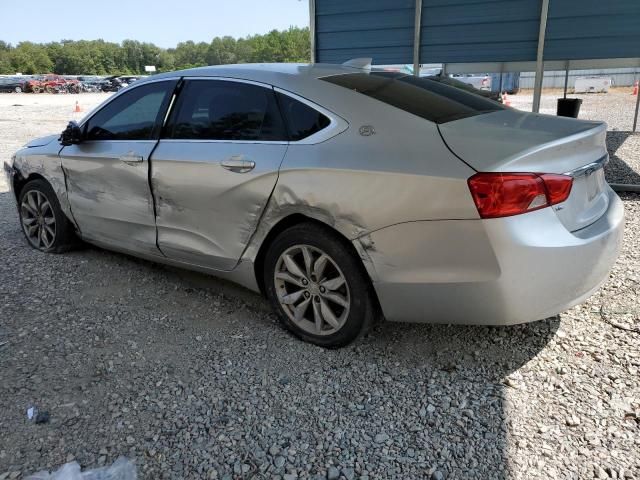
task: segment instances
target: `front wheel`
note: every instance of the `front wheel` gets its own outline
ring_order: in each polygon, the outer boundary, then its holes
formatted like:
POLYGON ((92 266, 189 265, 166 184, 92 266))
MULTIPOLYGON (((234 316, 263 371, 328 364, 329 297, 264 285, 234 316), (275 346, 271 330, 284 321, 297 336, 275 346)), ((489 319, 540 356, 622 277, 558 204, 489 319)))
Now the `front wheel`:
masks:
POLYGON ((51 253, 61 253, 71 248, 75 239, 73 227, 62 211, 56 195, 48 183, 40 179, 29 181, 19 193, 18 206, 21 226, 28 241, 31 246, 41 251, 51 253))
POLYGON ((374 305, 372 288, 365 271, 357 256, 337 234, 316 224, 306 223, 294 226, 282 232, 272 243, 265 257, 264 282, 266 293, 284 325, 299 338, 324 347, 336 348, 349 344, 368 329, 374 317, 374 305))

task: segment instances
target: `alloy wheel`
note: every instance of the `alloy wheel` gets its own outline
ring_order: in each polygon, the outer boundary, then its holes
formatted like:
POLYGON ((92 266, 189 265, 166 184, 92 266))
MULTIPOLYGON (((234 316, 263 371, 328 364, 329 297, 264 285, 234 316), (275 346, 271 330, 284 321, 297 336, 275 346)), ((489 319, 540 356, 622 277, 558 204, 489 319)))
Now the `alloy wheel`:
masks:
POLYGON ((41 192, 37 190, 31 190, 24 195, 21 205, 21 221, 23 229, 28 240, 34 247, 43 250, 47 250, 54 244, 56 236, 56 225, 55 216, 51 204, 45 195, 41 192))
POLYGON ((344 326, 349 314, 351 301, 349 288, 345 276, 336 263, 329 255, 318 248, 308 245, 295 245, 284 251, 277 260, 274 276, 277 297, 282 308, 293 323, 306 332, 315 335, 329 335, 337 332, 344 326))

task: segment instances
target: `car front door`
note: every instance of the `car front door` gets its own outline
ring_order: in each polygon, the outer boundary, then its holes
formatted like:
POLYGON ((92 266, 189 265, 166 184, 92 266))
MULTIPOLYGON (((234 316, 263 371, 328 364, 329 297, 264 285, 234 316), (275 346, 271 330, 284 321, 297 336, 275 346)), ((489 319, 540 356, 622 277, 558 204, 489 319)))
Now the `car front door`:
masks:
POLYGON ((60 155, 67 182, 67 194, 73 216, 84 239, 133 252, 157 254, 154 204, 149 185, 149 158, 157 143, 164 118, 178 80, 173 79, 142 84, 119 95, 99 110, 83 124, 83 141, 76 145, 64 146, 60 155))
POLYGON ((233 270, 257 225, 276 182, 279 167, 287 149, 287 136, 273 89, 269 86, 236 80, 208 78, 187 80, 182 88, 158 146, 152 155, 151 174, 157 210, 158 246, 167 257, 188 263, 221 270, 233 270))

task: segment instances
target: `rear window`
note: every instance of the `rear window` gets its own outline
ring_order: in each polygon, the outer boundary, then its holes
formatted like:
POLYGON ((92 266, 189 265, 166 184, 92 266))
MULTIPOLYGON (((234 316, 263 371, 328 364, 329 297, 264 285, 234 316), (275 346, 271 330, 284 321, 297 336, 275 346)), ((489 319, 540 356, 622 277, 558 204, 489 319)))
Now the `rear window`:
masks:
POLYGON ((476 94, 424 77, 419 77, 393 72, 372 72, 368 73, 355 73, 331 76, 322 78, 323 80, 358 92, 425 119, 439 124, 477 115, 497 111, 505 108, 500 104, 476 94))

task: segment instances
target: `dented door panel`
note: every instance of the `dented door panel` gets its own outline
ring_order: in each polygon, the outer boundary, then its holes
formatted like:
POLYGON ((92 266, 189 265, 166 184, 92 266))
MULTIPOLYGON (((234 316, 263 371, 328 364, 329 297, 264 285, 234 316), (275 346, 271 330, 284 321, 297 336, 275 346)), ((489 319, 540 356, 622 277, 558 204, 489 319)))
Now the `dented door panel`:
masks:
MULTIPOLYGON (((23 180, 28 178, 33 175, 37 175, 43 177, 51 186, 55 192, 59 201, 63 213, 74 223, 67 197, 65 178, 60 159, 58 153, 62 147, 57 140, 60 135, 49 135, 49 136, 33 140, 25 145, 22 149, 17 152, 12 167, 16 174, 23 180)), ((5 161, 5 168, 8 166, 5 161)))
POLYGON ((151 165, 151 179, 157 207, 158 244, 163 254, 172 259, 222 270, 230 270, 234 268, 253 234, 277 180, 279 166, 287 149, 286 143, 266 143, 207 141, 161 140, 153 155, 151 165), (251 169, 231 168, 240 162, 254 163, 251 169))
POLYGON ((65 147, 60 154, 67 181, 67 193, 73 216, 78 225, 83 237, 90 241, 95 240, 131 251, 158 254, 154 216, 154 207, 148 180, 149 157, 157 141, 92 141, 65 147))
MULTIPOLYGON (((257 230, 243 256, 247 261, 253 261, 270 230, 281 220, 293 214, 301 214, 329 225, 350 240, 361 238, 371 232, 394 224, 424 220, 477 219, 478 214, 469 192, 466 179, 475 172, 454 156, 441 141, 435 125, 411 122, 395 111, 384 113, 372 112, 372 118, 380 118, 375 135, 362 136, 357 128, 352 128, 319 145, 307 145, 291 142, 281 166, 278 182, 257 230), (422 139, 420 143, 413 141, 416 137, 422 139), (396 126, 392 131, 387 122, 396 126)), ((366 255, 361 255, 368 269, 366 255)))

